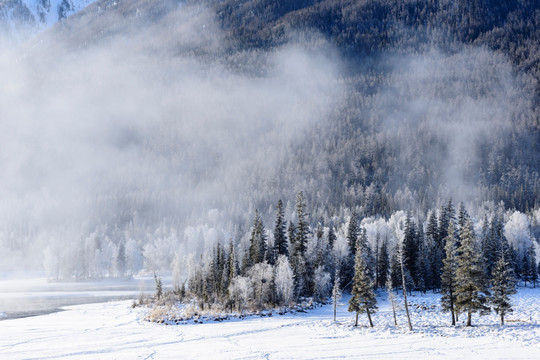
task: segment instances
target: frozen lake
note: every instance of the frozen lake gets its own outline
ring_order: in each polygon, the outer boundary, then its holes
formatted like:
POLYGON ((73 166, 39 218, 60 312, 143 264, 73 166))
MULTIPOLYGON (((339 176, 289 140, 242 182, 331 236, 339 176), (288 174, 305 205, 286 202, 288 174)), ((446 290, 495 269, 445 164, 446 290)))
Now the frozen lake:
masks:
POLYGON ((39 315, 59 311, 61 307, 75 305, 104 302, 116 300, 122 300, 137 299, 141 292, 152 293, 155 289, 155 283, 153 277, 138 277, 127 280, 107 279, 96 281, 72 282, 48 282, 46 278, 0 280, 0 320, 39 315))

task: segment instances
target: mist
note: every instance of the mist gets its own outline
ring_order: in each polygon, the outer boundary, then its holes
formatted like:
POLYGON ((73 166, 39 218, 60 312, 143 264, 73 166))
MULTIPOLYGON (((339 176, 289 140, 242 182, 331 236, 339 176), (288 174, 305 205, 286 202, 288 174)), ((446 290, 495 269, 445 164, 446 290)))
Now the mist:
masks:
POLYGON ((210 11, 195 5, 174 4, 141 16, 128 3, 126 13, 110 12, 96 20, 84 13, 16 48, 3 48, 0 64, 0 168, 0 226, 1 270, 58 268, 63 259, 79 259, 63 266, 63 273, 113 275, 117 270, 111 261, 118 253, 119 245, 125 243, 132 272, 159 269, 169 270, 174 256, 200 252, 216 241, 238 240, 249 231, 254 210, 259 208, 266 224, 273 224, 274 205, 280 197, 287 204, 286 217, 294 220, 294 198, 302 189, 309 200, 312 223, 329 218, 336 223, 351 209, 369 217, 378 210, 372 195, 381 189, 393 194, 392 210, 433 207, 451 197, 458 201, 481 201, 479 165, 487 154, 495 158, 512 132, 513 121, 526 116, 532 104, 509 60, 485 48, 462 46, 448 54, 435 47, 421 54, 396 56, 392 51, 351 65, 327 38, 315 32, 290 31, 284 44, 268 49, 232 50, 210 11), (77 269, 80 255, 96 269, 77 269), (372 160, 379 157, 380 163, 372 169, 372 160), (420 193, 428 193, 423 204, 420 193))
POLYGON ((1 91, 1 155, 0 195, 3 200, 0 209, 2 245, 24 258, 27 251, 38 254, 30 260, 40 266, 43 249, 59 242, 63 246, 78 242, 97 230, 104 235, 124 237, 123 231, 130 230, 142 249, 147 231, 152 233, 161 226, 175 227, 175 233, 182 235, 185 225, 206 224, 209 210, 216 209, 232 219, 247 210, 234 207, 249 206, 253 191, 267 191, 259 186, 259 179, 271 180, 295 143, 301 142, 306 128, 324 120, 343 89, 337 80, 339 64, 334 61, 331 46, 323 43, 316 48, 292 44, 267 52, 244 53, 238 60, 221 57, 220 34, 207 15, 195 13, 186 14, 181 7, 144 31, 126 30, 122 34, 74 51, 71 43, 52 31, 27 49, 3 52, 1 80, 5 85, 1 91), (211 54, 203 57, 191 53, 188 49, 201 46, 211 54), (256 72, 243 69, 261 62, 256 72), (174 30, 171 35, 171 23, 183 20, 174 30))

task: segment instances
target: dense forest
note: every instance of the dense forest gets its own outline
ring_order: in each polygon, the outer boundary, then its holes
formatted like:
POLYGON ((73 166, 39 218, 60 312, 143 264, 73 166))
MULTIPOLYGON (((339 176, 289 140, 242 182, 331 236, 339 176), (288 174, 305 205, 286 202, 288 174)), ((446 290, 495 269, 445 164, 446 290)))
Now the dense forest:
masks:
POLYGON ((503 254, 520 284, 535 284, 537 275, 536 251, 540 234, 540 6, 537 1, 332 1, 238 0, 97 1, 48 30, 5 52, 0 67, 11 69, 0 77, 4 83, 18 84, 1 90, 0 115, 4 121, 2 162, 0 224, 1 271, 43 269, 54 280, 133 276, 138 272, 173 273, 177 293, 188 292, 198 297, 202 305, 247 306, 261 307, 307 296, 328 297, 339 273, 339 287, 352 291, 356 254, 361 247, 368 280, 383 288, 389 275, 393 288, 401 287, 399 253, 404 262, 404 276, 411 291, 446 291, 443 278, 448 242, 458 258, 467 226, 475 249, 482 254, 480 270, 487 285, 495 286, 494 267, 503 254))

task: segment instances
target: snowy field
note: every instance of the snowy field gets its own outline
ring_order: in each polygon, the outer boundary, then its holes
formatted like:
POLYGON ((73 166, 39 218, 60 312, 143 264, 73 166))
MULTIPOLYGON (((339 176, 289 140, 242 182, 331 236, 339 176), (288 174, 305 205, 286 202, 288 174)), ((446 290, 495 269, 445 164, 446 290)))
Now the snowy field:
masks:
POLYGON ((329 359, 343 358, 396 359, 418 358, 429 359, 540 359, 540 289, 522 289, 514 299, 516 311, 508 317, 508 324, 504 327, 498 326, 498 317, 494 314, 482 317, 473 316, 473 328, 465 328, 461 322, 456 328, 449 326, 449 315, 441 313, 438 296, 432 294, 411 296, 414 332, 408 332, 403 311, 398 314, 399 327, 393 326, 392 311, 382 294, 379 298, 379 310, 373 318, 376 327, 368 329, 366 316, 360 316, 360 327, 353 328, 353 315, 346 311, 346 297, 339 308, 337 324, 332 322, 332 305, 327 305, 308 312, 269 317, 252 317, 241 320, 169 326, 152 323, 143 320, 146 310, 139 308, 131 309, 131 301, 124 301, 72 306, 63 311, 46 315, 0 321, 0 359, 55 359, 59 358, 82 359, 329 359))

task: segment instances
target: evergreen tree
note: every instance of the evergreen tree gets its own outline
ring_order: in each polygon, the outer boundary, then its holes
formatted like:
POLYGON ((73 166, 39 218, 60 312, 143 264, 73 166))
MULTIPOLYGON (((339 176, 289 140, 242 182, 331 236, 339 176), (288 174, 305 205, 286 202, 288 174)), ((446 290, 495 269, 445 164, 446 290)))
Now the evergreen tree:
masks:
POLYGON ((456 311, 455 307, 456 299, 456 272, 457 268, 456 255, 456 245, 453 222, 450 222, 448 228, 445 240, 445 258, 443 261, 443 269, 441 283, 441 292, 442 296, 441 298, 443 311, 450 311, 452 319, 452 325, 456 325, 456 311))
POLYGON ((307 242, 309 234, 309 227, 306 210, 306 206, 305 201, 303 196, 303 192, 299 192, 297 197, 296 210, 298 221, 295 243, 295 254, 298 255, 304 256, 307 242))
POLYGON ((251 267, 252 266, 265 260, 266 249, 267 245, 266 232, 258 211, 256 209, 254 218, 252 231, 250 239, 250 244, 249 253, 251 267))
POLYGON ((516 293, 516 284, 513 270, 509 263, 505 259, 504 252, 501 252, 501 256, 493 268, 492 281, 492 288, 491 288, 493 296, 491 301, 494 307, 494 310, 500 315, 501 325, 504 325, 504 318, 506 314, 513 311, 510 301, 510 296, 516 293))
POLYGON ((335 234, 333 226, 331 226, 329 227, 328 238, 328 244, 330 249, 332 249, 337 238, 335 234))
POLYGON ((162 282, 161 278, 156 275, 156 273, 154 273, 154 277, 156 286, 156 299, 159 300, 161 299, 162 295, 162 282))
POLYGON ((392 287, 396 289, 398 289, 401 285, 402 280, 401 277, 401 267, 397 251, 392 257, 391 262, 390 276, 392 283, 392 287))
POLYGON ((283 204, 280 198, 277 205, 276 218, 274 232, 274 253, 277 258, 280 255, 284 255, 288 256, 288 249, 286 236, 285 231, 286 224, 284 220, 284 215, 283 204))
POLYGON ((349 245, 350 251, 354 259, 356 252, 356 250, 357 241, 359 234, 360 230, 358 225, 357 222, 357 214, 353 213, 351 216, 348 226, 347 231, 347 241, 349 245))
POLYGON ((121 277, 125 276, 126 270, 126 255, 125 246, 122 240, 119 245, 118 251, 116 259, 116 263, 117 275, 121 277))
POLYGON ((289 223, 287 231, 287 235, 289 242, 288 247, 289 245, 288 252, 287 256, 292 256, 294 253, 296 237, 296 228, 293 222, 289 220, 289 223))
POLYGON ((536 260, 536 255, 534 245, 532 243, 528 250, 530 267, 530 280, 533 284, 534 289, 536 287, 536 283, 538 279, 538 270, 536 260))
POLYGON ((358 317, 359 313, 366 313, 369 321, 369 325, 373 328, 373 323, 371 317, 371 313, 373 313, 377 310, 376 299, 373 289, 373 285, 372 281, 368 275, 367 268, 361 249, 360 244, 357 244, 357 251, 355 256, 355 260, 353 284, 351 295, 353 295, 349 301, 349 305, 348 312, 356 312, 355 325, 356 327, 358 324, 358 317))
POLYGON ((340 280, 339 271, 337 268, 335 273, 334 280, 334 284, 332 290, 333 311, 334 318, 334 322, 336 321, 337 307, 338 303, 342 296, 342 293, 340 287, 340 280))
MULTIPOLYGON (((416 227, 409 210, 406 215, 405 224, 403 246, 403 252, 405 267, 411 275, 415 284, 418 284, 418 273, 417 269, 416 262, 418 255, 418 244, 416 227)), ((409 290, 413 290, 412 288, 409 290)))
POLYGON ((471 222, 467 221, 464 227, 460 230, 461 245, 457 250, 456 291, 456 311, 463 311, 467 313, 467 326, 471 326, 472 312, 479 312, 481 316, 487 314, 490 310, 486 304, 489 294, 486 284, 483 265, 481 257, 476 245, 471 222))
POLYGON ((390 269, 390 265, 388 255, 387 240, 386 242, 386 238, 382 243, 378 253, 377 262, 377 268, 376 275, 377 273, 376 283, 377 287, 383 287, 386 285, 387 279, 390 269))

